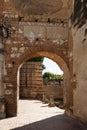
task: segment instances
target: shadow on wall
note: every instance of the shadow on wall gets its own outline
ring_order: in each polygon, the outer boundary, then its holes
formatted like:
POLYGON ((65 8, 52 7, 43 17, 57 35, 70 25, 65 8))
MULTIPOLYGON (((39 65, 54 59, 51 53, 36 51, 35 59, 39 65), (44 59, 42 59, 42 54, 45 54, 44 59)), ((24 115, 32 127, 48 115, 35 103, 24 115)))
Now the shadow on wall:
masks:
POLYGON ((82 125, 83 124, 81 124, 76 120, 68 117, 64 115, 60 115, 56 116, 43 120, 37 122, 27 125, 26 125, 22 127, 11 129, 14 130, 69 130, 67 129, 72 130, 87 130, 87 127, 82 125))
POLYGON ((72 25, 75 27, 78 26, 76 27, 80 28, 86 23, 87 19, 87 0, 73 0, 75 1, 74 4, 74 10, 72 15, 71 18, 72 25))

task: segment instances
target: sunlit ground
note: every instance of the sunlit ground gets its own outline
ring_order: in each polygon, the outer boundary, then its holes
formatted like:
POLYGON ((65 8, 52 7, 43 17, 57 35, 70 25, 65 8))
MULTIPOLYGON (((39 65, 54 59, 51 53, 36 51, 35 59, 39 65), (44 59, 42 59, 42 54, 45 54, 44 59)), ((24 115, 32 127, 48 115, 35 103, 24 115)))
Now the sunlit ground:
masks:
POLYGON ((10 130, 10 129, 22 126, 38 121, 49 118, 53 116, 59 115, 64 113, 64 110, 61 109, 56 107, 48 107, 48 104, 43 104, 41 101, 37 100, 19 100, 18 107, 18 116, 13 118, 3 119, 5 120, 0 120, 0 130, 10 130))

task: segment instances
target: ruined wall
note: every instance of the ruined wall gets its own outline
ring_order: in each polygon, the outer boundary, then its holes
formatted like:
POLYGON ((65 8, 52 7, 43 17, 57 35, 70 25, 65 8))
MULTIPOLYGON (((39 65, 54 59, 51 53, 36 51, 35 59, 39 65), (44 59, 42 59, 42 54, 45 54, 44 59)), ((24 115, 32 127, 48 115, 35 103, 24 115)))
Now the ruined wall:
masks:
POLYGON ((76 85, 76 88, 74 88, 74 107, 73 105, 74 115, 79 119, 87 123, 87 9, 86 4, 87 6, 87 2, 86 0, 80 1, 82 0, 78 0, 76 1, 75 1, 74 5, 74 9, 72 22, 73 26, 72 30, 73 40, 73 76, 74 74, 73 79, 76 85))
MULTIPOLYGON (((69 59, 70 61, 69 44, 68 40, 69 38, 69 34, 68 30, 69 30, 68 26, 69 10, 69 6, 72 0, 61 0, 63 1, 58 0, 54 2, 52 0, 50 4, 48 0, 46 1, 41 1, 35 2, 31 0, 31 4, 33 2, 31 9, 33 11, 33 4, 34 4, 36 9, 37 8, 39 3, 42 5, 40 9, 43 9, 42 12, 46 12, 42 14, 44 15, 39 15, 38 9, 35 10, 37 10, 37 15, 33 12, 31 15, 31 12, 27 14, 26 15, 26 9, 22 11, 25 11, 25 13, 21 12, 21 10, 18 5, 18 9, 14 3, 15 2, 19 2, 15 0, 4 0, 3 16, 2 20, 5 28, 4 33, 5 31, 5 38, 3 37, 5 41, 4 47, 5 49, 4 55, 5 57, 5 67, 7 72, 3 78, 3 81, 6 86, 5 87, 6 110, 7 117, 8 116, 16 116, 17 114, 17 90, 18 92, 17 83, 17 72, 20 65, 26 60, 36 56, 46 56, 54 60, 60 65, 63 70, 65 74, 65 84, 66 84, 64 93, 65 93, 66 105, 69 110, 70 104, 71 106, 71 95, 70 91, 72 86, 71 86, 69 81, 70 81, 69 77, 70 77, 69 71, 70 63, 69 59), (43 8, 43 4, 48 5, 50 6, 50 9, 47 5, 45 11, 43 8), (58 9, 56 9, 56 5, 58 1, 58 9), (48 12, 49 10, 49 13, 45 13, 48 12), (28 31, 31 30, 30 32, 28 31), (67 75, 68 72, 68 77, 67 75)), ((20 0, 23 2, 21 4, 23 8, 25 7, 27 8, 28 3, 25 2, 30 2, 29 1, 20 0), (26 3, 26 4, 22 4, 25 3, 26 3)))
MULTIPOLYGON (((87 68, 86 70, 87 64, 87 10, 87 0, 75 0, 74 9, 71 19, 72 27, 72 33, 71 35, 68 26, 68 20, 70 16, 70 6, 72 2, 72 0, 58 0, 58 7, 56 2, 43 1, 38 1, 38 4, 34 2, 33 4, 33 0, 30 1, 32 8, 28 8, 27 0, 25 2, 21 0, 22 1, 21 6, 20 6, 20 1, 16 0, 1 0, 0 9, 0 17, 5 25, 9 30, 10 34, 4 45, 5 45, 5 63, 7 71, 7 74, 4 76, 3 81, 6 85, 5 90, 6 106, 6 110, 7 116, 16 116, 17 114, 17 71, 20 64, 25 60, 34 56, 35 51, 37 53, 42 51, 51 52, 56 55, 62 57, 60 58, 64 60, 64 62, 62 62, 58 60, 60 65, 63 66, 64 71, 66 72, 64 80, 64 84, 65 82, 66 86, 64 89, 65 100, 67 108, 68 109, 72 107, 75 116, 84 121, 87 122, 87 100, 86 102, 87 96, 87 68), (70 77, 68 73, 68 77, 67 75, 67 71, 65 70, 67 67, 62 65, 62 63, 68 64, 67 65, 70 72, 70 77), (27 35, 27 31, 30 29, 34 31, 29 35, 27 35), (62 35, 56 35, 56 37, 55 37, 55 33, 59 33, 62 35), (41 7, 44 5, 48 5, 49 2, 49 6, 44 6, 44 8, 41 7), (73 98, 72 94, 74 95, 74 99, 72 103, 72 98, 73 98), (74 94, 72 93, 73 91, 72 84, 74 88, 74 94), (41 8, 37 8, 39 3, 41 8), (64 30, 68 31, 64 35, 64 30), (38 13, 41 9, 42 14, 38 13), (30 23, 30 21, 36 22, 34 23, 30 23), (39 36, 39 32, 41 28, 41 32, 39 36), (73 56, 72 53, 72 46, 73 48, 73 56), (73 68, 73 76, 72 73, 72 66, 73 68), (23 12, 21 12, 21 9, 23 9, 23 12), (66 39, 65 35, 68 35, 66 39), (67 102, 66 100, 66 96, 68 100, 67 102), (45 33, 47 35, 44 35, 44 31, 45 33), (36 30, 37 30, 38 27, 38 33, 36 30), (4 5, 3 7, 3 3, 4 1, 4 5), (18 2, 14 4, 14 2, 18 2), (54 37, 53 39, 50 38, 54 37), (21 7, 20 9, 19 6, 21 7), (37 32, 36 34, 35 31, 37 32), (47 36, 49 37, 44 37, 47 36), (64 39, 62 38, 65 37, 64 39), (27 29, 28 26, 28 30, 27 29)), ((3 54, 1 54, 1 68, 3 68, 3 54)), ((0 82, 2 87, 3 87, 2 82, 2 70, 4 69, 1 69, 1 77, 0 82)), ((3 91, 1 87, 1 96, 2 94, 3 96, 3 91)), ((55 56, 50 57, 53 58, 57 61, 55 56)), ((4 36, 3 39, 5 39, 4 36)), ((49 58, 49 53, 48 56, 49 58)))
POLYGON ((58 82, 59 81, 43 81, 42 74, 42 66, 40 62, 26 62, 21 66, 20 71, 20 76, 19 80, 20 78, 19 85, 20 83, 19 88, 20 91, 19 92, 20 98, 25 98, 30 99, 28 98, 33 98, 37 99, 38 98, 42 98, 43 94, 45 93, 45 94, 49 99, 50 95, 54 95, 53 96, 55 99, 58 98, 60 99, 63 98, 63 82, 60 86, 58 82))
POLYGON ((58 82, 59 81, 48 81, 44 80, 46 81, 43 80, 43 85, 45 90, 45 94, 47 97, 48 98, 51 96, 49 95, 53 95, 54 99, 63 99, 63 87, 64 87, 62 82, 60 86, 58 82))
POLYGON ((25 63, 24 63, 20 70, 20 91, 19 95, 20 93, 20 98, 41 98, 44 92, 43 84, 42 73, 42 64, 39 62, 27 62, 25 63))
POLYGON ((53 97, 53 99, 56 100, 60 99, 63 100, 63 89, 64 87, 63 82, 62 80, 60 84, 59 82, 54 80, 50 81, 42 78, 42 64, 37 62, 27 62, 23 64, 20 69, 20 74, 19 89, 20 99, 41 99, 43 101, 44 98, 43 97, 45 96, 48 103, 48 99, 49 100, 52 95, 53 97))

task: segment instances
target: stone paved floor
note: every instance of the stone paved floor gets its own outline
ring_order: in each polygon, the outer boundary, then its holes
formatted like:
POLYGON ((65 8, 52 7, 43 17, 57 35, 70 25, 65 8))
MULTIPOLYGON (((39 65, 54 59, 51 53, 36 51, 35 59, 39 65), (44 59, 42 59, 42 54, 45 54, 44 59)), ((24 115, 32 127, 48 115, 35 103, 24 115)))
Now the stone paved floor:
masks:
POLYGON ((77 121, 68 117, 67 117, 63 115, 64 111, 56 107, 49 108, 47 104, 42 104, 40 101, 36 100, 19 100, 18 115, 17 117, 5 119, 4 120, 0 120, 0 130, 12 130, 10 129, 17 130, 87 130, 87 127, 85 126, 84 126, 77 121))

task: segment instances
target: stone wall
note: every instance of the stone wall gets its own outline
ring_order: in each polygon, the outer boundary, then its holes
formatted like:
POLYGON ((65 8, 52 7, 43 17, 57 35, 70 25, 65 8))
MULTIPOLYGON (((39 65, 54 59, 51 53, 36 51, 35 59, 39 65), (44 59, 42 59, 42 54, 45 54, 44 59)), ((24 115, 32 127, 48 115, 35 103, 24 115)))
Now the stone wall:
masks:
POLYGON ((56 99, 63 99, 63 89, 64 85, 63 87, 63 83, 62 81, 61 86, 58 81, 43 81, 43 85, 45 90, 45 94, 48 99, 49 99, 50 96, 53 95, 53 98, 56 99))
POLYGON ((74 92, 74 97, 73 101, 74 105, 73 104, 74 116, 75 116, 79 119, 86 123, 87 123, 87 9, 86 4, 87 6, 87 2, 86 0, 80 1, 82 0, 78 0, 76 1, 75 1, 74 5, 74 9, 72 22, 73 24, 72 28, 73 44, 73 80, 75 85, 74 92), (83 8, 83 12, 82 10, 83 8))
POLYGON ((42 66, 40 62, 25 62, 20 69, 20 81, 19 90, 20 98, 27 98, 27 99, 31 98, 29 99, 33 98, 37 99, 38 98, 42 98, 43 94, 44 94, 44 92, 48 99, 51 96, 49 95, 53 95, 54 98, 61 99, 63 98, 63 84, 62 82, 60 86, 58 81, 51 81, 43 80, 42 75, 42 66))
POLYGON ((74 59, 73 63, 74 67, 73 65, 74 69, 73 71, 74 77, 74 81, 76 84, 76 88, 74 90, 74 115, 81 119, 82 120, 87 122, 87 108, 86 110, 87 106, 87 40, 85 36, 87 24, 83 25, 80 29, 77 29, 79 30, 73 29, 73 55, 74 59))
POLYGON ((20 70, 20 98, 34 98, 38 99, 36 98, 41 98, 44 92, 43 84, 42 73, 42 64, 39 62, 25 62, 22 66, 20 70))
MULTIPOLYGON (((69 50, 69 31, 68 20, 70 15, 69 10, 70 12, 70 4, 72 0, 63 0, 57 5, 60 5, 56 11, 58 11, 59 12, 50 11, 54 9, 53 8, 53 6, 49 6, 52 7, 51 8, 48 13, 43 15, 27 14, 23 14, 20 9, 15 7, 13 0, 2 0, 3 4, 4 3, 2 11, 3 16, 2 18, 3 26, 4 24, 3 31, 4 29, 3 36, 3 40, 5 41, 4 48, 5 64, 6 72, 7 72, 3 78, 3 82, 6 86, 5 87, 6 110, 6 115, 9 117, 18 115, 17 114, 17 104, 18 100, 17 96, 18 92, 17 79, 18 70, 21 64, 25 62, 25 61, 34 57, 40 57, 38 56, 47 57, 53 59, 61 68, 64 72, 64 82, 65 86, 64 91, 64 100, 66 105, 67 111, 73 105, 72 102, 72 92, 73 94, 71 82, 72 78, 71 75, 72 65, 70 61, 71 59, 71 53, 69 50)), ((51 4, 47 1, 42 1, 45 3, 44 4, 48 5, 47 2, 50 4, 52 5, 53 0, 51 4)), ((56 3, 55 1, 55 5, 54 7, 56 7, 56 3)), ((43 3, 41 7, 40 9, 42 9, 43 3)), ((48 8, 46 5, 46 11, 48 8)), ((28 0, 24 3, 29 2, 28 0)), ((24 2, 23 0, 22 3, 24 2)))
MULTIPOLYGON (((75 116, 87 123, 87 100, 86 102, 87 96, 87 68, 86 70, 87 64, 87 10, 87 0, 75 0, 75 4, 73 5, 72 4, 73 0, 61 0, 58 7, 58 9, 55 1, 53 5, 50 1, 51 8, 52 7, 51 9, 46 6, 45 15, 43 12, 42 8, 43 4, 38 1, 39 4, 42 5, 40 9, 41 10, 43 15, 38 15, 41 13, 38 13, 38 9, 36 7, 37 13, 35 16, 35 12, 31 13, 26 13, 26 10, 23 9, 24 12, 22 13, 20 8, 16 5, 19 3, 16 3, 14 6, 13 0, 7 0, 1 0, 0 9, 0 22, 2 21, 5 28, 2 39, 1 38, 0 41, 0 46, 2 46, 1 43, 3 39, 4 43, 4 55, 2 52, 2 47, 0 50, 1 54, 0 55, 0 64, 1 68, 0 73, 0 90, 1 98, 3 95, 3 82, 5 86, 6 111, 7 116, 16 116, 17 114, 17 72, 20 65, 25 61, 30 58, 37 56, 47 56, 51 58, 55 61, 60 65, 64 72, 64 85, 65 83, 64 92, 64 101, 66 105, 66 111, 71 109, 73 113, 74 111, 74 116, 75 116), (68 21, 70 17, 72 9, 71 5, 75 8, 74 9, 72 16, 72 35, 70 29, 68 25, 68 21), (6 72, 4 77, 3 75, 4 57, 5 55, 5 64, 6 72), (27 29, 28 26, 28 31, 31 27, 31 33, 32 31, 34 32, 29 34, 29 38, 27 34, 26 35, 27 29), (56 35, 53 35, 59 32, 62 35, 58 35, 58 39, 54 37, 56 35), (63 38, 64 30, 68 31, 66 33, 65 31, 64 40, 63 38), (44 38, 41 36, 45 32, 44 38), (41 31, 40 35, 39 35, 38 31, 41 31), (36 34, 34 29, 36 28, 36 34), (68 34, 66 38, 65 36, 66 34, 68 34), (45 36, 49 36, 50 37, 45 37, 45 36), (50 38, 53 37, 53 39, 50 38), (30 22, 32 21, 33 23, 30 22), (46 29, 41 29, 44 28, 46 29), (3 81, 2 79, 3 76, 3 81)), ((44 1, 44 5, 46 5, 50 2, 46 1, 44 1)), ((26 4, 27 0, 25 2, 25 7, 27 7, 27 2, 26 4)), ((24 1, 22 1, 22 6, 24 3, 24 1)), ((15 2, 19 1, 14 0, 15 2)), ((0 33, 1 35, 1 31, 0 29, 0 33)), ((2 108, 1 105, 0 108, 2 108)))

